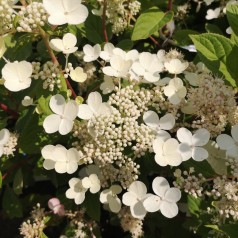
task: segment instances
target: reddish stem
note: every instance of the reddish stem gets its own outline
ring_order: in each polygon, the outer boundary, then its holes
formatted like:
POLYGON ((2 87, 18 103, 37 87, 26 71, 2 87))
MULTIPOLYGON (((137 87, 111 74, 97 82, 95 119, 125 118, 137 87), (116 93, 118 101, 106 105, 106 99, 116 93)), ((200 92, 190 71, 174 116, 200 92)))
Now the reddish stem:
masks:
POLYGON ((66 80, 65 78, 67 86, 67 87, 71 90, 73 98, 75 99, 77 96, 70 83, 67 78, 66 80))
POLYGON ((103 13, 102 17, 103 31, 104 37, 106 42, 108 42, 108 37, 106 27, 106 14, 107 4, 107 0, 104 0, 103 7, 103 13))
POLYGON ((8 106, 0 102, 0 108, 4 111, 5 111, 10 115, 14 117, 12 118, 18 118, 19 114, 16 112, 8 108, 8 106))
POLYGON ((172 3, 173 0, 168 0, 168 10, 172 10, 173 5, 173 1, 172 3))
POLYGON ((16 170, 26 163, 33 158, 31 157, 28 158, 23 160, 22 160, 18 163, 13 165, 2 177, 2 181, 3 180, 8 176, 10 175, 16 170))
POLYGON ((155 38, 151 36, 148 37, 154 42, 152 43, 155 43, 158 47, 162 47, 161 46, 155 38))

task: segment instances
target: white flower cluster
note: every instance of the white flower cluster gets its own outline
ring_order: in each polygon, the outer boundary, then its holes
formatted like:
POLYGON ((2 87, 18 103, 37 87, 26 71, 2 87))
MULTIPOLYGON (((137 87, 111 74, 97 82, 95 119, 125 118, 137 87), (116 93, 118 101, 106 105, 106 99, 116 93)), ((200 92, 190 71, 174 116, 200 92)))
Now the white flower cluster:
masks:
MULTIPOLYGON (((108 1, 107 4, 106 13, 107 19, 112 25, 112 29, 113 33, 118 34, 122 33, 128 26, 129 22, 130 24, 131 17, 137 15, 140 10, 141 6, 141 4, 139 1, 135 0, 123 1, 125 0, 115 0, 111 1, 108 1)), ((101 8, 98 10, 94 9, 93 12, 96 15, 102 15, 102 10, 104 6, 104 1, 102 0, 98 0, 99 4, 100 2, 101 8)))
POLYGON ((18 32, 33 32, 35 29, 36 31, 39 25, 40 27, 44 26, 46 21, 47 21, 48 15, 42 3, 38 2, 32 2, 32 3, 28 5, 25 8, 24 5, 18 13, 19 18, 20 16, 19 22, 19 26, 16 28, 18 32))

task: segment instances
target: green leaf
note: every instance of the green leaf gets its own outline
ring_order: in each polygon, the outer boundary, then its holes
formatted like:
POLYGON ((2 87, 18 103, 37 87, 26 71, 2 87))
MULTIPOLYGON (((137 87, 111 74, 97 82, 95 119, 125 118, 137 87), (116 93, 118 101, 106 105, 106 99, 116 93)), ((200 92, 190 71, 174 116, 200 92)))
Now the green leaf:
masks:
POLYGON ((188 197, 187 201, 189 212, 197 217, 199 217, 200 208, 201 204, 201 200, 200 198, 196 198, 191 195, 188 195, 187 199, 188 197))
POLYGON ((236 4, 228 4, 226 8, 226 15, 229 23, 231 27, 233 32, 238 36, 238 5, 236 4))
POLYGON ((49 96, 46 98, 43 96, 41 96, 38 100, 38 105, 39 105, 41 110, 45 115, 49 115, 53 113, 52 112, 49 106, 49 103, 51 96, 49 96))
POLYGON ((12 189, 13 188, 8 187, 5 191, 3 197, 3 201, 2 203, 3 209, 5 212, 9 217, 10 218, 18 217, 22 217, 23 215, 22 209, 22 205, 18 197, 17 197, 12 189))
POLYGON ((205 28, 208 33, 212 33, 223 34, 223 33, 220 28, 216 25, 214 24, 206 23, 205 28))
MULTIPOLYGON (((232 51, 234 44, 231 40, 221 35, 212 33, 203 33, 205 34, 196 35, 192 35, 190 36, 192 40, 195 45, 200 57, 202 61, 214 74, 218 73, 222 73, 225 77, 225 78, 232 86, 236 86, 238 84, 232 76, 232 72, 228 70, 227 65, 227 58, 232 51)), ((235 63, 234 61, 233 64, 235 63)))
POLYGON ((93 219, 97 221, 100 221, 101 211, 101 206, 99 198, 100 197, 96 194, 94 194, 88 193, 84 202, 84 204, 86 208, 86 213, 93 219))
POLYGON ((184 46, 188 45, 192 43, 192 41, 189 36, 189 35, 194 34, 192 35, 197 34, 198 34, 198 32, 191 30, 178 30, 174 33, 173 37, 175 41, 176 41, 178 45, 183 46, 184 46))
POLYGON ((133 41, 142 39, 146 39, 151 35, 158 31, 170 21, 172 20, 173 16, 173 12, 167 12, 166 14, 156 7, 152 7, 140 15, 136 22, 131 38, 133 41))
POLYGON ((238 225, 236 224, 224 224, 226 225, 222 225, 220 228, 220 230, 226 233, 229 237, 230 238, 237 238, 238 234, 238 225))
POLYGON ((115 46, 122 49, 123 50, 127 51, 131 50, 133 46, 133 42, 129 39, 126 39, 121 41, 115 46))
POLYGON ((13 189, 15 193, 16 194, 18 195, 22 193, 23 183, 23 178, 22 171, 20 168, 15 175, 13 182, 13 189))
MULTIPOLYGON (((90 41, 95 44, 101 44, 106 41, 105 40, 103 32, 103 28, 102 19, 99 17, 90 13, 86 21, 85 22, 85 32, 86 38, 90 41)), ((108 37, 109 41, 110 40, 112 36, 111 30, 111 26, 109 25, 108 24, 106 28, 108 37)))
POLYGON ((48 235, 47 237, 43 231, 42 231, 40 235, 40 238, 48 238, 48 235))
POLYGON ((0 188, 2 188, 2 174, 0 170, 0 188))

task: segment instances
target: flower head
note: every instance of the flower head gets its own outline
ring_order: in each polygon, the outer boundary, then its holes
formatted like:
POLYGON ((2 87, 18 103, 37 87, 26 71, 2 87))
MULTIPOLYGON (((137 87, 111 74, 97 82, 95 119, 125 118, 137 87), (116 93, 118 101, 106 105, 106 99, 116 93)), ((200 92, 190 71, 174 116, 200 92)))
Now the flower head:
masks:
POLYGON ((105 103, 102 102, 102 98, 99 92, 93 92, 91 93, 90 93, 87 100, 87 104, 83 104, 79 105, 78 116, 80 118, 85 120, 89 120, 93 117, 95 117, 101 115, 110 114, 111 112, 111 107, 109 104, 105 103))
POLYGON ((177 137, 181 143, 178 149, 181 154, 184 162, 192 157, 192 158, 197 161, 201 161, 208 158, 208 153, 206 149, 200 147, 207 144, 209 140, 210 136, 209 130, 202 128, 196 131, 194 135, 187 129, 185 128, 180 128, 177 132, 177 137))
POLYGON ((88 10, 85 6, 81 4, 81 0, 43 0, 43 5, 46 10, 50 16, 49 16, 48 20, 50 24, 55 25, 71 24, 76 25, 84 22, 86 19, 88 15, 88 10))
POLYGON ((84 82, 87 78, 87 74, 83 72, 85 71, 83 69, 82 67, 76 67, 75 69, 70 71, 70 76, 73 81, 80 83, 84 82))
POLYGON ((169 85, 165 87, 164 88, 164 93, 168 98, 171 103, 175 105, 179 104, 184 97, 185 97, 187 92, 186 87, 184 87, 183 82, 180 78, 174 78, 169 81, 169 85))
POLYGON ((179 74, 183 72, 188 66, 188 62, 183 63, 178 59, 172 59, 168 62, 165 62, 164 64, 165 68, 169 73, 174 74, 179 74))
POLYGON ((99 44, 94 45, 96 46, 92 46, 88 44, 84 46, 83 49, 84 55, 85 53, 83 60, 86 62, 91 62, 97 60, 100 54, 101 50, 101 48, 99 44))
POLYGON ((77 116, 78 110, 78 106, 76 102, 72 100, 71 100, 66 103, 66 102, 63 96, 59 94, 56 95, 51 97, 50 102, 50 107, 51 109, 55 114, 50 115, 46 117, 43 123, 44 130, 48 133, 54 133, 58 130, 61 135, 65 135, 67 134, 72 130, 73 126, 74 120, 77 116))
POLYGON ((123 194, 122 201, 126 206, 130 206, 130 209, 133 217, 140 219, 143 219, 147 213, 144 207, 143 202, 150 194, 147 194, 147 189, 144 183, 140 181, 134 181, 129 187, 127 192, 123 194))
POLYGON ((87 190, 87 188, 83 187, 82 182, 83 181, 77 178, 72 178, 69 180, 69 184, 70 188, 66 191, 66 197, 70 199, 74 199, 74 200, 77 205, 82 204, 85 198, 85 194, 87 190))
POLYGON ((64 216, 65 212, 64 207, 65 206, 61 204, 59 199, 57 198, 51 198, 48 202, 48 207, 52 210, 54 214, 58 214, 60 216, 64 216))
POLYGON ((119 195, 122 191, 122 190, 121 186, 117 185, 113 185, 108 189, 106 189, 101 192, 100 197, 100 202, 109 205, 109 208, 112 212, 117 213, 120 211, 121 207, 121 202, 117 195, 118 193, 119 195))
POLYGON ((176 202, 180 200, 181 196, 181 191, 177 188, 170 188, 170 186, 168 182, 165 178, 161 177, 157 177, 152 181, 152 186, 153 190, 156 195, 152 195, 146 199, 145 199, 143 203, 145 208, 148 212, 155 212, 159 210, 160 210, 163 215, 168 218, 172 218, 176 216, 178 213, 178 207, 176 203, 176 202))
POLYGON ((10 62, 6 63, 2 69, 2 76, 4 80, 5 80, 4 85, 7 89, 14 92, 22 90, 27 88, 30 87, 31 83, 31 77, 33 70, 31 63, 30 63, 26 61, 19 61, 21 62, 16 61, 12 63, 10 62))
POLYGON ((58 52, 64 52, 62 53, 67 54, 74 53, 76 50, 77 52, 78 47, 75 47, 77 40, 76 36, 71 33, 68 33, 64 35, 62 40, 60 39, 51 39, 50 42, 50 47, 54 50, 58 52))

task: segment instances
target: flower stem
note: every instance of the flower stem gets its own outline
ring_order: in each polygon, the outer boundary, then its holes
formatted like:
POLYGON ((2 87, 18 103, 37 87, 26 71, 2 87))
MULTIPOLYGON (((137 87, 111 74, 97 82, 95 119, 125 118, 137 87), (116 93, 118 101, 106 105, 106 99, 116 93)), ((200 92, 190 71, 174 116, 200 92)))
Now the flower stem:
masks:
POLYGON ((173 0, 168 0, 168 10, 172 10, 173 6, 173 0))
POLYGON ((108 42, 108 37, 106 27, 106 16, 107 4, 107 0, 104 0, 103 5, 103 13, 102 17, 103 31, 104 37, 106 42, 108 42))
MULTIPOLYGON (((46 33, 42 28, 38 28, 40 29, 40 33, 42 37, 49 54, 51 58, 53 63, 57 66, 59 65, 59 63, 54 53, 49 44, 49 37, 47 33, 46 35, 46 33)), ((77 96, 69 81, 66 79, 65 79, 67 86, 71 91, 74 98, 74 100, 77 96)), ((62 72, 61 72, 62 74, 64 73, 62 72)))

